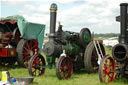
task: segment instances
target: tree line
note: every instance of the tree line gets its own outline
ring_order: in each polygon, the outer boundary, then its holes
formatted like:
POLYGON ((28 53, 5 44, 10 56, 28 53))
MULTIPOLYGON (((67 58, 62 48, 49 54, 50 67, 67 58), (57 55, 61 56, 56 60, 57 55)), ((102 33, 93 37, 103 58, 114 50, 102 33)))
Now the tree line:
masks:
POLYGON ((118 37, 119 35, 119 33, 107 33, 105 34, 92 34, 95 38, 100 37, 118 37))

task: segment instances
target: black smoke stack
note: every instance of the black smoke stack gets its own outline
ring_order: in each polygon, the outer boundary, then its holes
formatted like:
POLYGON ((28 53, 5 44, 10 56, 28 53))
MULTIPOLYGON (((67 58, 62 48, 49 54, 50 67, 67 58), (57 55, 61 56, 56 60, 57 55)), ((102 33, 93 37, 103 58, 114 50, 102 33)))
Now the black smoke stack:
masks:
POLYGON ((56 16, 57 12, 56 14, 57 9, 57 5, 54 3, 52 3, 50 7, 50 32, 49 37, 54 37, 55 35, 56 22, 56 16))
POLYGON ((126 39, 127 41, 126 37, 127 39, 126 35, 127 29, 127 12, 128 4, 126 3, 121 3, 120 6, 120 11, 121 9, 120 14, 120 23, 121 29, 119 39, 119 43, 124 44, 128 43, 127 42, 126 39))
POLYGON ((115 45, 112 50, 112 54, 115 60, 119 61, 117 62, 125 63, 123 62, 128 60, 128 40, 126 39, 128 39, 127 35, 128 37, 128 32, 127 25, 128 21, 127 20, 127 15, 128 3, 121 3, 120 6, 120 20, 119 19, 119 17, 117 17, 117 21, 119 21, 120 21, 120 34, 119 39, 119 44, 115 45))

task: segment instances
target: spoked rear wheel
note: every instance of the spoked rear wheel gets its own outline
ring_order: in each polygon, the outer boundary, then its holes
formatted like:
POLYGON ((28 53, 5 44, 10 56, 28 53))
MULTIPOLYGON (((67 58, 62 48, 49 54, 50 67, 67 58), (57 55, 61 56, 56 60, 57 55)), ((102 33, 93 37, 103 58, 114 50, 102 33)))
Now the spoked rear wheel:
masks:
POLYGON ((69 79, 71 77, 73 70, 73 65, 69 57, 61 56, 61 58, 60 56, 56 65, 56 74, 59 80, 64 79, 69 79))
MULTIPOLYGON (((98 71, 99 66, 98 63, 98 55, 95 48, 93 41, 92 41, 87 45, 84 55, 84 65, 87 72, 89 73, 93 72, 98 71)), ((106 54, 105 49, 103 45, 104 44, 99 43, 101 50, 103 54, 104 57, 106 54)), ((99 47, 98 50, 99 52, 99 47)), ((97 44, 96 43, 96 45, 97 45, 97 44)))
POLYGON ((33 56, 30 60, 29 64, 28 65, 29 74, 33 76, 39 76, 44 74, 45 70, 46 69, 42 67, 46 65, 45 60, 43 56, 39 54, 35 54, 37 55, 33 55, 33 56))
POLYGON ((115 62, 112 57, 108 56, 106 57, 104 57, 101 62, 100 64, 99 71, 99 78, 101 82, 108 83, 114 81, 116 73, 116 72, 113 71, 116 69, 116 65, 115 62))
POLYGON ((27 40, 21 39, 18 44, 16 50, 18 54, 18 58, 17 56, 19 64, 22 66, 23 66, 27 67, 28 65, 28 63, 30 59, 35 53, 37 50, 37 54, 39 50, 38 45, 38 41, 34 39, 27 40))

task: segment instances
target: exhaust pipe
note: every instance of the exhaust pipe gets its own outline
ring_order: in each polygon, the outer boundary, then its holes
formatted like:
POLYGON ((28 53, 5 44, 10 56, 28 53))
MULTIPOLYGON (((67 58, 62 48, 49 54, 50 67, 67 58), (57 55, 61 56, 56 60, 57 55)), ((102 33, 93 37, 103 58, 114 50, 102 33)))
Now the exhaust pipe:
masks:
POLYGON ((121 9, 120 14, 120 20, 121 18, 120 23, 120 27, 121 29, 120 30, 119 43, 124 44, 126 44, 127 43, 126 38, 127 24, 127 12, 128 4, 127 3, 124 3, 120 4, 120 11, 121 9))
POLYGON ((121 9, 120 14, 120 28, 122 29, 120 29, 119 44, 115 45, 112 50, 112 54, 115 60, 120 61, 118 62, 122 62, 128 59, 128 46, 127 42, 128 44, 127 38, 127 34, 128 36, 127 31, 127 13, 128 3, 121 3, 120 6, 120 11, 121 9))
POLYGON ((54 37, 55 35, 56 22, 56 17, 57 11, 56 13, 57 9, 57 6, 54 2, 52 5, 51 3, 50 10, 50 30, 49 37, 54 37))

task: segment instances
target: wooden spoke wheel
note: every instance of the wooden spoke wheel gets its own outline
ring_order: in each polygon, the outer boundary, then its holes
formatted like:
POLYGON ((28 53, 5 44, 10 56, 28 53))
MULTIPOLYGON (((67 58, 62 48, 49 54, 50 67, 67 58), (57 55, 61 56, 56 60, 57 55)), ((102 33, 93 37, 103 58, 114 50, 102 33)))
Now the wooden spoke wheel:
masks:
POLYGON ((73 65, 69 57, 61 56, 61 58, 60 56, 56 65, 56 74, 59 80, 64 79, 69 79, 71 77, 73 70, 73 65))
POLYGON ((112 57, 108 56, 106 57, 104 57, 101 62, 100 64, 99 71, 99 78, 101 82, 109 83, 110 82, 114 81, 114 79, 116 74, 117 73, 113 71, 116 69, 116 65, 115 62, 112 57))
POLYGON ((39 54, 35 54, 37 55, 32 55, 34 56, 30 59, 30 63, 28 65, 29 74, 33 76, 39 76, 44 74, 45 70, 46 69, 42 67, 45 66, 46 66, 45 60, 44 57, 39 54))
POLYGON ((35 53, 36 51, 38 54, 39 48, 38 49, 38 44, 37 40, 34 39, 28 40, 21 39, 18 44, 16 50, 18 54, 18 61, 21 66, 23 66, 27 67, 28 65, 28 63, 30 59, 35 53))
MULTIPOLYGON (((98 63, 98 55, 94 46, 93 41, 91 41, 88 45, 85 51, 84 58, 84 64, 86 71, 90 73, 91 72, 98 71, 99 66, 98 63)), ((106 54, 105 49, 103 45, 104 44, 99 43, 101 48, 101 50, 103 54, 104 57, 106 54)), ((98 50, 99 52, 99 47, 98 50)))

